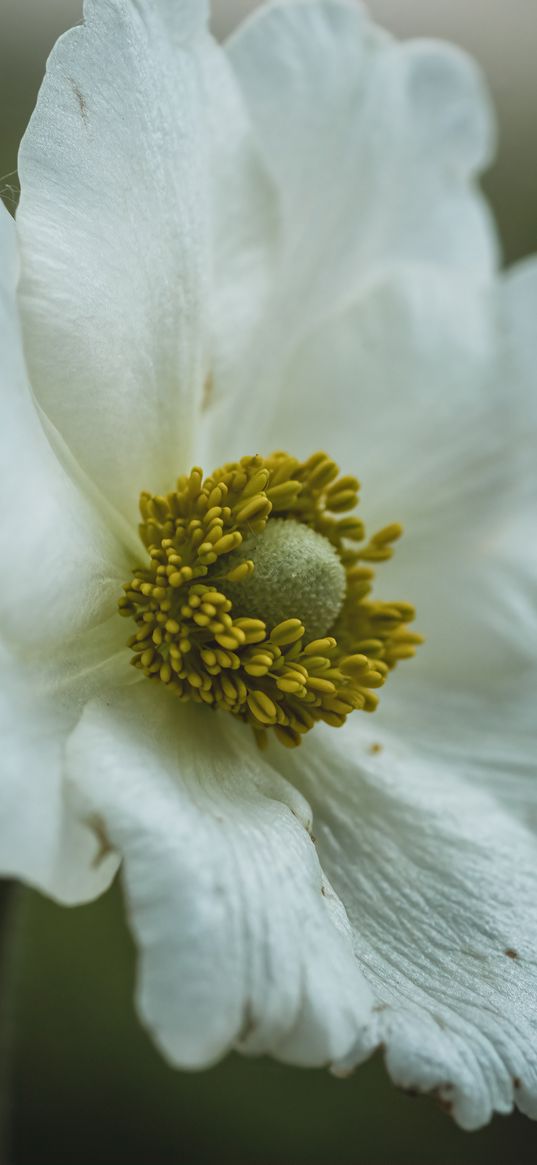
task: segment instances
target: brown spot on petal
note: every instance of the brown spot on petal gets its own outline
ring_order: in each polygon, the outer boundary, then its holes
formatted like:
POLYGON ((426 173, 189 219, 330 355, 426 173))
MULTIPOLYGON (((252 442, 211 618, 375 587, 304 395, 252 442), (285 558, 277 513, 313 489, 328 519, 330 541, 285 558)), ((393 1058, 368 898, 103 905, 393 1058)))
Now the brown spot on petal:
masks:
POLYGON ((379 754, 383 749, 383 745, 378 742, 373 742, 369 747, 369 752, 373 755, 379 754))
POLYGON ((204 381, 202 400, 201 405, 202 411, 208 410, 212 403, 214 392, 214 381, 212 373, 209 373, 204 381))
POLYGON ((519 958, 518 950, 510 947, 505 949, 504 954, 511 959, 515 960, 519 958))
POLYGON ((521 1079, 517 1076, 513 1076, 513 1085, 515 1089, 519 1089, 522 1087, 522 1083, 521 1079))
POLYGON ((86 100, 74 78, 69 78, 70 83, 79 105, 81 115, 84 122, 87 122, 88 114, 88 109, 86 100))

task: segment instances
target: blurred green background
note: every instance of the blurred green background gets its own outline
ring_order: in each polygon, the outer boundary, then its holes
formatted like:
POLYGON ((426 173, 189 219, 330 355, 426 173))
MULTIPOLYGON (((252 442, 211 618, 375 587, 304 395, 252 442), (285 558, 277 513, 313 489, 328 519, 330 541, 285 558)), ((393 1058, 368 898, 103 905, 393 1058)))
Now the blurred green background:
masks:
MULTIPOLYGON (((136 1021, 132 1007, 134 960, 118 886, 97 904, 75 910, 63 910, 27 891, 21 893, 13 917, 14 940, 10 965, 3 971, 4 1039, 11 1047, 11 1079, 7 1105, 11 1132, 10 1165, 280 1165, 533 1165, 537 1159, 537 1126, 521 1117, 497 1118, 487 1129, 472 1135, 461 1133, 431 1101, 407 1097, 390 1086, 378 1057, 347 1081, 336 1081, 323 1072, 293 1070, 268 1061, 246 1061, 234 1056, 206 1074, 176 1073, 167 1068, 136 1021)), ((498 161, 485 183, 499 222, 506 258, 511 261, 537 249, 537 166, 535 148, 537 5, 532 0, 393 0, 372 0, 370 7, 379 18, 400 35, 445 35, 465 46, 479 58, 487 74, 498 109, 501 135, 498 161)), ((79 0, 0 0, 0 187, 8 205, 16 201, 16 155, 18 142, 34 103, 48 51, 59 33, 81 17, 79 0)), ((215 0, 214 29, 221 36, 254 4, 239 0, 215 0)))

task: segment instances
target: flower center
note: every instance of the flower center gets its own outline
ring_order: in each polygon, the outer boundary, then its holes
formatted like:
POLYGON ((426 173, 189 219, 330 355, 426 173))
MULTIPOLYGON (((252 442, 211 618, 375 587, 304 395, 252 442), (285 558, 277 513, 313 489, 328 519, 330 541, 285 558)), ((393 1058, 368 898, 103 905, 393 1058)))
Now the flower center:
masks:
POLYGON ((254 565, 253 572, 237 583, 228 583, 224 589, 238 615, 250 615, 263 620, 271 627, 291 617, 298 618, 304 627, 305 635, 313 639, 324 635, 330 630, 341 610, 346 590, 346 573, 338 553, 328 539, 310 527, 293 519, 276 518, 267 522, 263 531, 246 539, 241 549, 254 565))
POLYGON ((138 567, 119 601, 119 614, 133 618, 137 629, 128 641, 134 655, 131 662, 148 678, 159 681, 182 700, 191 700, 235 715, 253 727, 262 745, 270 728, 286 746, 294 746, 319 720, 339 727, 353 710, 373 711, 377 702, 375 691, 398 661, 412 656, 421 637, 407 629, 415 614, 409 603, 373 601, 370 597, 373 575, 371 564, 389 558, 402 529, 394 523, 366 540, 362 521, 347 512, 357 505, 358 482, 351 476, 340 477, 336 464, 322 452, 302 463, 282 452, 268 457, 247 457, 224 466, 205 479, 199 468, 178 480, 176 490, 165 496, 141 495, 141 536, 149 554, 146 565, 138 567))

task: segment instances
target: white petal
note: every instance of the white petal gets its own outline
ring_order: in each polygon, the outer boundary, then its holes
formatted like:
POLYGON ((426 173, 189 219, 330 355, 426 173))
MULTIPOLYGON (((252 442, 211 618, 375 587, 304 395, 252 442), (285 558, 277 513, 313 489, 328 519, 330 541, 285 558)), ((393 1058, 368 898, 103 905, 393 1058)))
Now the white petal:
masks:
POLYGON ((493 295, 456 274, 415 266, 373 282, 346 312, 336 313, 298 348, 271 403, 270 421, 261 434, 265 448, 288 447, 302 457, 323 446, 337 459, 345 472, 356 472, 362 483, 364 514, 369 527, 395 520, 411 521, 411 534, 423 536, 441 512, 443 529, 450 520, 450 508, 478 486, 502 440, 502 406, 507 417, 509 406, 499 386, 490 391, 495 355, 495 319, 493 295))
MULTIPOLYGON (((65 742, 80 713, 80 693, 64 685, 62 691, 48 689, 37 683, 33 669, 23 666, 0 647, 0 734, 2 742, 0 793, 0 872, 2 876, 20 878, 65 903, 83 902, 96 896, 110 883, 117 868, 117 857, 107 851, 104 837, 99 835, 99 823, 96 819, 92 828, 80 821, 70 804, 63 778, 63 762, 65 742)), ((94 677, 94 691, 103 688, 103 668, 94 677)))
POLYGON ((348 927, 339 903, 324 885, 315 849, 303 822, 309 810, 261 758, 244 727, 237 737, 224 719, 192 706, 181 708, 167 692, 143 682, 118 699, 89 705, 68 746, 71 778, 80 799, 80 812, 101 817, 112 845, 123 855, 125 887, 133 930, 141 951, 138 1003, 140 1013, 167 1057, 175 1064, 197 1068, 211 1062, 235 1045, 250 1052, 270 1051, 280 1057, 306 1064, 327 1063, 350 1047, 367 1014, 368 995, 350 949, 348 927))
MULTIPOLYGON (((380 591, 385 592, 386 583, 412 595, 427 642, 417 661, 416 676, 434 674, 435 683, 452 684, 451 698, 464 695, 471 700, 488 689, 500 700, 507 700, 513 687, 519 690, 534 686, 537 633, 537 548, 535 516, 537 507, 537 396, 534 371, 537 354, 537 339, 534 322, 537 305, 537 264, 528 262, 499 282, 490 305, 492 312, 483 335, 482 358, 489 344, 489 360, 468 360, 469 346, 465 335, 479 334, 466 298, 459 297, 451 334, 446 330, 444 357, 437 337, 437 370, 429 366, 431 406, 423 419, 404 378, 399 385, 410 410, 405 422, 401 411, 399 432, 420 476, 414 500, 409 497, 405 537, 397 550, 392 572, 379 571, 380 591), (467 357, 463 366, 459 358, 460 352, 467 357), (421 526, 424 515, 430 527, 421 526)), ((415 358, 416 381, 428 370, 420 356, 426 345, 422 341, 415 358)), ((395 397, 395 359, 391 378, 389 365, 384 365, 387 384, 395 397)), ((392 480, 405 483, 405 472, 401 467, 392 480)), ((391 341, 384 346, 391 358, 391 341)), ((422 333, 427 333, 425 314, 422 333)))
POLYGON ((268 5, 238 29, 228 49, 255 125, 265 162, 280 191, 285 244, 278 284, 281 324, 288 324, 288 312, 298 310, 312 324, 353 295, 380 270, 406 262, 443 263, 487 275, 494 263, 495 248, 487 214, 473 186, 473 177, 490 159, 493 135, 487 92, 475 67, 457 48, 425 41, 397 44, 370 23, 358 5, 323 0, 268 5))
MULTIPOLYGON (((502 330, 496 291, 480 289, 460 276, 416 267, 377 282, 346 312, 335 316, 302 345, 272 400, 270 422, 263 430, 263 449, 286 447, 305 457, 320 446, 336 457, 344 472, 356 472, 362 484, 361 512, 369 533, 392 521, 401 521, 405 531, 392 563, 380 565, 375 582, 375 595, 386 599, 403 598, 416 604, 419 628, 427 641, 412 665, 428 684, 432 675, 443 684, 497 686, 529 663, 534 654, 536 552, 531 535, 537 483, 536 463, 529 450, 535 443, 526 397, 516 372, 505 373, 498 337, 502 330), (521 464, 522 441, 529 451, 521 464)), ((247 405, 241 412, 241 436, 248 425, 247 405)), ((260 415, 251 411, 252 436, 260 415)))
POLYGON ((535 371, 537 360, 537 334, 535 324, 537 313, 537 257, 515 265, 505 276, 500 286, 503 360, 499 371, 502 392, 508 397, 515 416, 513 424, 518 456, 518 473, 516 483, 517 508, 519 515, 523 512, 531 524, 528 528, 530 546, 525 546, 526 567, 531 564, 535 578, 537 564, 537 547, 535 538, 531 536, 534 530, 534 518, 537 499, 537 461, 535 455, 537 436, 537 391, 535 371))
MULTIPOLYGON (((362 300, 370 287, 416 265, 424 274, 435 268, 486 283, 495 267, 496 247, 488 213, 475 185, 475 175, 490 158, 493 134, 488 98, 477 70, 458 49, 423 41, 398 45, 373 26, 356 4, 325 0, 268 4, 244 24, 227 46, 256 132, 260 152, 279 195, 278 232, 273 241, 273 296, 265 303, 264 318, 243 367, 235 402, 228 399, 212 420, 211 446, 216 461, 229 458, 241 439, 241 452, 263 448, 273 415, 277 415, 283 387, 294 407, 294 385, 289 386, 289 362, 303 341, 317 335, 322 324, 362 300)), ((291 434, 308 421, 296 407, 291 434)), ((332 376, 324 392, 332 391, 332 376)))
POLYGON ((0 620, 3 634, 16 642, 36 648, 59 641, 101 621, 115 609, 122 581, 127 577, 128 558, 88 501, 84 499, 59 463, 46 438, 32 400, 25 367, 15 295, 18 267, 14 223, 0 202, 0 346, 2 353, 0 476, 2 483, 1 539, 5 551, 0 583, 0 620))
POLYGON ((196 401, 205 375, 203 348, 207 324, 205 308, 209 244, 205 99, 200 57, 205 41, 206 4, 192 0, 149 0, 145 2, 86 0, 86 23, 64 35, 53 51, 36 110, 20 150, 22 194, 17 218, 22 244, 23 272, 21 291, 26 347, 32 381, 40 403, 80 464, 110 502, 135 521, 139 490, 168 488, 189 462, 196 401))
POLYGON ((525 824, 537 830, 537 720, 535 716, 535 692, 537 688, 537 666, 534 661, 533 671, 512 674, 510 684, 494 696, 477 686, 472 693, 461 685, 454 688, 443 687, 438 683, 424 683, 420 676, 401 671, 383 690, 379 710, 367 723, 367 736, 362 718, 351 718, 346 728, 355 738, 355 746, 360 750, 384 739, 386 733, 393 739, 402 739, 425 755, 435 764, 440 760, 469 781, 487 789, 525 824))
POLYGON ((535 424, 537 408, 537 393, 535 387, 535 364, 537 343, 535 328, 535 319, 537 311, 537 258, 531 258, 516 265, 508 271, 503 281, 503 310, 506 323, 506 340, 507 358, 510 363, 516 379, 517 391, 523 391, 527 413, 535 424))
POLYGON ((340 733, 334 743, 332 734, 320 736, 296 757, 286 755, 284 767, 312 803, 319 858, 344 905, 353 928, 357 958, 376 997, 376 1021, 339 1067, 349 1069, 378 1045, 384 1046, 387 1068, 396 1083, 420 1091, 434 1091, 464 1128, 480 1127, 494 1111, 509 1112, 515 1101, 524 1112, 537 1117, 537 1062, 536 1043, 537 844, 535 838, 488 795, 460 780, 455 768, 405 750, 400 740, 385 738, 383 752, 373 756, 340 733))
MULTIPOLYGON (((211 146, 211 163, 209 179, 211 219, 211 364, 204 392, 203 405, 206 410, 220 401, 227 414, 230 399, 238 392, 251 393, 252 385, 248 362, 257 348, 257 336, 265 324, 270 305, 270 296, 277 284, 278 208, 276 194, 261 163, 241 91, 225 54, 219 49, 208 46, 203 58, 206 108, 211 146)), ((205 426, 199 435, 204 442, 199 449, 200 463, 212 469, 219 459, 206 440, 205 426)))

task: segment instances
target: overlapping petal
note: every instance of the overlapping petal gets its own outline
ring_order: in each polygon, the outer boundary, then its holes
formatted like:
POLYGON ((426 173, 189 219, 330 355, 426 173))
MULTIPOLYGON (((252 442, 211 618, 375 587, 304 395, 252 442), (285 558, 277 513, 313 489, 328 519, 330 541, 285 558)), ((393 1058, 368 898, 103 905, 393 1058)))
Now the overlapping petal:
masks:
MULTIPOLYGON (((0 792, 0 876, 19 877, 62 902, 77 903, 95 897, 108 886, 117 868, 118 858, 102 846, 97 821, 91 824, 82 823, 70 804, 63 770, 65 742, 80 713, 81 684, 89 689, 89 676, 76 680, 64 673, 60 687, 49 666, 48 676, 36 675, 35 666, 24 664, 0 647, 0 733, 2 744, 0 792)), ((110 679, 111 663, 102 661, 93 674, 93 691, 104 689, 106 678, 110 679)))
POLYGON ((235 389, 217 386, 216 398, 227 390, 215 419, 215 442, 225 446, 233 442, 238 415, 247 438, 263 428, 280 403, 282 385, 294 396, 294 385, 288 381, 289 364, 306 338, 315 337, 323 324, 365 300, 370 287, 412 268, 463 274, 466 282, 486 283, 494 270, 497 247, 489 215, 475 182, 476 175, 489 162, 495 137, 487 94, 475 66, 458 50, 431 42, 396 43, 372 24, 358 5, 332 0, 268 4, 242 25, 227 49, 255 129, 262 158, 279 195, 279 231, 274 247, 274 291, 235 389))
MULTIPOLYGON (((427 641, 414 664, 428 684, 433 673, 437 683, 490 687, 501 685, 533 657, 535 555, 531 537, 537 474, 531 452, 536 436, 527 399, 531 390, 516 371, 515 354, 521 352, 521 340, 505 343, 506 317, 502 288, 482 287, 455 274, 414 267, 377 281, 346 311, 331 318, 301 345, 273 396, 264 420, 241 412, 241 437, 257 438, 260 448, 290 448, 303 457, 318 447, 326 447, 346 472, 356 472, 362 483, 362 513, 369 533, 396 519, 406 530, 391 564, 381 567, 374 591, 381 598, 410 597, 417 607, 419 627, 427 641)), ((530 369, 535 341, 528 326, 526 365, 530 369)))
POLYGON ((352 954, 345 915, 323 876, 307 826, 308 808, 297 793, 264 762, 249 735, 229 736, 229 720, 192 707, 184 709, 160 689, 143 682, 121 697, 90 703, 68 745, 69 776, 79 798, 80 814, 102 819, 107 838, 124 857, 123 875, 131 924, 140 949, 138 1004, 142 1016, 170 1061, 181 1066, 202 1067, 238 1044, 246 1052, 270 1051, 278 1057, 305 1064, 329 1063, 350 1048, 368 1014, 369 995, 352 954))
POLYGON ((383 690, 381 707, 376 717, 367 724, 367 733, 363 722, 348 722, 349 735, 357 734, 354 744, 349 743, 350 750, 383 741, 385 732, 393 739, 403 739, 406 749, 414 749, 433 766, 439 762, 444 769, 457 772, 462 779, 486 789, 505 807, 506 812, 534 830, 537 826, 537 784, 535 777, 537 746, 537 720, 534 713, 537 669, 535 663, 532 672, 511 669, 507 682, 495 692, 476 685, 473 692, 463 685, 445 686, 437 675, 435 684, 425 683, 418 669, 402 683, 393 682, 383 690))
POLYGON ((461 777, 460 768, 406 749, 399 738, 385 736, 383 750, 372 755, 364 738, 361 749, 354 734, 351 750, 343 732, 335 745, 320 738, 299 755, 287 757, 284 766, 313 807, 319 859, 344 904, 353 929, 356 957, 375 995, 375 1019, 365 1039, 359 1038, 352 1053, 339 1065, 343 1071, 358 1063, 374 1046, 384 1046, 387 1067, 394 1080, 405 1088, 434 1092, 465 1129, 486 1123, 493 1111, 509 1112, 515 1101, 528 1115, 537 1116, 536 996, 537 980, 537 845, 534 835, 486 793, 461 777))
POLYGON ((495 300, 491 290, 435 267, 427 271, 415 266, 376 281, 343 312, 336 312, 298 347, 274 393, 270 413, 257 436, 267 448, 290 447, 303 457, 319 444, 327 447, 346 472, 356 472, 361 479, 368 527, 394 520, 394 503, 399 521, 408 522, 410 537, 428 533, 440 514, 442 529, 452 524, 454 506, 489 484, 492 463, 505 439, 505 419, 510 413, 500 385, 492 382, 495 373, 495 300))
POLYGON ((266 191, 248 143, 248 128, 241 114, 237 88, 205 31, 206 4, 155 0, 142 4, 121 0, 87 0, 84 26, 72 30, 57 43, 19 158, 22 191, 18 217, 23 259, 21 297, 28 362, 37 399, 78 462, 100 491, 104 502, 135 521, 140 488, 167 489, 190 461, 203 385, 211 371, 209 335, 220 353, 224 306, 229 329, 253 310, 254 296, 236 294, 249 268, 262 288, 263 276, 257 274, 263 248, 263 233, 257 230, 266 191), (221 311, 213 301, 212 273, 223 278, 221 311), (223 271, 231 243, 239 247, 230 271, 223 271), (220 192, 212 192, 213 173, 220 192))
POLYGON ((346 303, 379 270, 409 261, 463 268, 473 273, 488 274, 494 262, 495 246, 486 210, 471 180, 490 159, 494 136, 488 98, 475 66, 460 52, 448 46, 422 41, 399 45, 371 23, 357 4, 320 0, 305 4, 300 2, 266 5, 240 28, 227 47, 255 125, 266 164, 280 192, 285 241, 278 290, 287 310, 299 311, 313 324, 336 304, 346 303))
POLYGON ((0 625, 3 635, 15 643, 39 650, 45 645, 55 645, 109 616, 115 608, 118 591, 129 561, 119 543, 58 462, 46 436, 34 406, 26 371, 15 295, 18 272, 15 225, 0 202, 0 343, 2 354, 0 477, 2 481, 1 537, 4 549, 0 587, 0 625))
POLYGON ((21 199, 17 219, 22 251, 21 305, 30 373, 36 397, 80 464, 109 501, 134 521, 140 488, 167 486, 189 455, 196 403, 203 377, 204 322, 202 304, 207 278, 206 186, 204 116, 196 49, 202 30, 205 5, 179 3, 174 17, 171 3, 132 4, 126 0, 88 0, 84 26, 71 30, 57 43, 20 154, 21 199), (173 23, 178 33, 173 42, 169 31, 173 23), (185 34, 181 35, 181 16, 185 17, 185 34))

